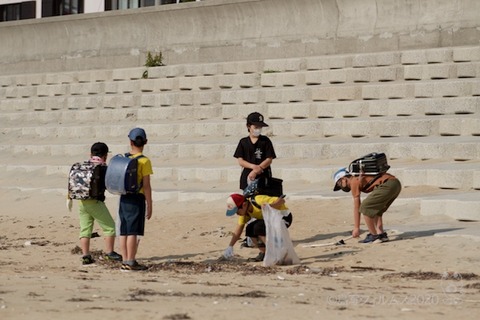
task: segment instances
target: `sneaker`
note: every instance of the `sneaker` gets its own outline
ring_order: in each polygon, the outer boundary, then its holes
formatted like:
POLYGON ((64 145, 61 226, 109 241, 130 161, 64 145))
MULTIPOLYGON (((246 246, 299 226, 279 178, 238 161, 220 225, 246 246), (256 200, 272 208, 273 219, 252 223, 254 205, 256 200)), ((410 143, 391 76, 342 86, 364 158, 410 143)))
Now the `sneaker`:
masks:
POLYGON ((138 264, 138 263, 136 260, 133 265, 126 264, 122 264, 121 269, 121 271, 125 272, 136 271, 144 271, 148 269, 148 267, 147 266, 138 264))
POLYGON ((263 261, 265 257, 265 253, 261 252, 257 255, 257 256, 253 258, 249 258, 248 261, 253 262, 259 262, 263 261))
POLYGON ((95 261, 90 254, 88 255, 86 255, 82 257, 82 264, 85 265, 90 265, 94 263, 95 263, 95 261))
POLYGON ((116 261, 123 261, 123 259, 122 255, 119 254, 114 251, 112 251, 112 252, 105 255, 105 259, 107 260, 116 261))
POLYGON ((382 232, 384 233, 379 234, 379 239, 377 239, 381 242, 388 242, 389 240, 387 232, 382 232))
POLYGON ((379 237, 379 235, 373 235, 369 233, 364 240, 360 240, 359 243, 372 243, 378 240, 379 240, 380 235, 379 237))

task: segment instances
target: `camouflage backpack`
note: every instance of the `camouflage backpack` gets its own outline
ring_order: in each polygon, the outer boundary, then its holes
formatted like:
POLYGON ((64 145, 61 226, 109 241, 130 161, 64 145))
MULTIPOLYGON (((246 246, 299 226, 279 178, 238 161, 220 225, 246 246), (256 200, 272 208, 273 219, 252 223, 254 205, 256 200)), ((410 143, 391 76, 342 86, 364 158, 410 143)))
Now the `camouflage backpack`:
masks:
POLYGON ((68 189, 68 198, 76 200, 97 199, 96 198, 104 195, 105 190, 104 175, 107 167, 106 164, 99 164, 88 161, 82 163, 78 162, 73 164, 69 172, 68 189))

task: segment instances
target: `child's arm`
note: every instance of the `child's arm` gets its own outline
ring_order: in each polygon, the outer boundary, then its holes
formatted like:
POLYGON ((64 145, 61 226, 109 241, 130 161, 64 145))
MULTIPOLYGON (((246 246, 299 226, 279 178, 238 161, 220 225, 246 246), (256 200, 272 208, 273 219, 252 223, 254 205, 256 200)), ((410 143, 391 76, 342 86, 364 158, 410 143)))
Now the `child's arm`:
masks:
POLYGON ((233 246, 240 238, 242 234, 244 228, 244 224, 237 224, 237 225, 232 235, 232 237, 230 241, 229 246, 233 246))
POLYGON ((259 166, 264 170, 270 166, 273 160, 273 158, 267 158, 263 161, 262 162, 259 166))
POLYGON ((355 177, 351 177, 353 178, 350 178, 350 183, 351 191, 353 199, 353 212, 354 228, 352 232, 352 236, 356 238, 360 236, 360 224, 361 216, 360 212, 361 198, 360 183, 360 179, 355 177))
POLYGON ((273 208, 280 210, 281 208, 285 203, 285 198, 284 200, 285 195, 281 195, 283 196, 277 198, 276 201, 273 202, 269 205, 273 208))
POLYGON ((243 231, 245 225, 243 224, 237 224, 237 225, 234 231, 228 247, 224 250, 223 257, 229 259, 233 257, 234 256, 234 252, 233 247, 235 244, 240 238, 243 231))
POLYGON ((250 163, 242 158, 238 158, 238 162, 240 166, 244 168, 250 169, 252 170, 248 176, 248 179, 252 181, 256 179, 256 176, 261 174, 264 170, 270 166, 273 160, 272 158, 267 158, 258 165, 250 163))
POLYGON ((354 228, 352 232, 352 236, 355 238, 360 236, 360 214, 359 210, 361 202, 360 197, 361 196, 357 196, 353 198, 354 206, 353 212, 354 224, 354 228))
POLYGON ((67 197, 66 204, 66 206, 69 212, 73 211, 72 210, 73 203, 71 198, 67 197))
POLYGON ((147 175, 143 177, 143 185, 144 193, 146 201, 146 217, 148 221, 152 216, 153 211, 152 208, 152 192, 150 180, 150 175, 147 175))
POLYGON ((247 161, 242 158, 238 158, 238 162, 240 166, 247 169, 252 169, 250 170, 255 171, 259 174, 264 171, 260 165, 253 164, 247 161))

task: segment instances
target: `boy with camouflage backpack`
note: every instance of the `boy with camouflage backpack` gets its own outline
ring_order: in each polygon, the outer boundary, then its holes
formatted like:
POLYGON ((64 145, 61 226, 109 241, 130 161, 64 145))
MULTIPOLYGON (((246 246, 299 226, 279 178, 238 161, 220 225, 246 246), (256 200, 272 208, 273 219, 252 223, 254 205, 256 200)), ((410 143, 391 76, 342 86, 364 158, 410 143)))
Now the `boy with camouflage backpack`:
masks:
POLYGON ((90 253, 90 239, 92 235, 94 222, 97 221, 103 231, 105 239, 105 259, 117 261, 122 261, 122 256, 114 251, 114 244, 116 232, 115 227, 115 223, 108 209, 105 204, 105 175, 107 167, 106 162, 109 150, 107 144, 100 142, 95 142, 91 148, 91 159, 82 163, 75 163, 70 170, 68 189, 68 209, 71 210, 72 204, 72 199, 79 200, 80 241, 82 252, 82 265, 89 265, 95 262, 90 253))

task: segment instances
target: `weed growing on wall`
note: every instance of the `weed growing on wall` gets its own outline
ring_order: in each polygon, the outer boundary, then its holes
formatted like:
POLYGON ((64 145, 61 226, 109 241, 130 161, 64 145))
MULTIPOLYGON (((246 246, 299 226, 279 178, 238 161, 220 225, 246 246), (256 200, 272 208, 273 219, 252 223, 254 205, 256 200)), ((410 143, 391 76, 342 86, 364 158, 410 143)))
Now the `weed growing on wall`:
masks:
POLYGON ((145 70, 142 76, 143 79, 148 78, 148 67, 153 67, 164 66, 163 60, 163 56, 161 52, 158 53, 153 56, 151 52, 149 51, 148 50, 147 55, 145 65, 143 65, 147 67, 147 70, 145 70))

